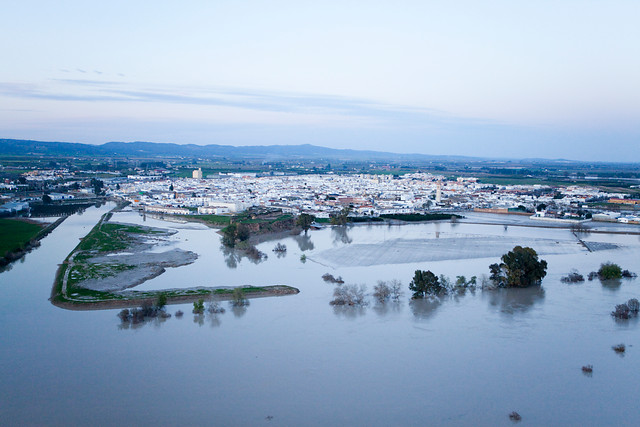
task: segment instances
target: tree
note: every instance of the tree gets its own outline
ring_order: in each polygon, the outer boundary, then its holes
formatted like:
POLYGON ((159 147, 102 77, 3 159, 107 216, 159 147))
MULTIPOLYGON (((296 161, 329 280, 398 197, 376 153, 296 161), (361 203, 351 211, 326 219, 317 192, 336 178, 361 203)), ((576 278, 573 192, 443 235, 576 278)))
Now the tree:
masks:
POLYGON ((330 223, 333 225, 346 225, 348 221, 348 216, 351 212, 351 207, 344 207, 339 213, 331 215, 330 223))
POLYGON ((437 276, 430 271, 415 270, 413 281, 410 282, 409 287, 413 292, 413 298, 421 298, 427 295, 434 295, 438 293, 443 289, 437 276))
POLYGON ((48 204, 52 203, 52 198, 47 194, 43 194, 42 199, 42 200, 44 204, 48 204))
POLYGON ((315 220, 315 216, 309 214, 303 213, 298 217, 296 221, 296 225, 301 227, 304 231, 306 234, 309 229, 310 229, 311 225, 315 220))
POLYGON ((545 260, 538 260, 538 255, 534 249, 527 247, 516 246, 514 249, 501 257, 502 263, 490 265, 491 280, 498 286, 511 287, 527 287, 535 284, 539 284, 546 275, 547 263, 545 260))
POLYGON ((169 189, 169 191, 174 191, 174 187, 173 184, 170 184, 169 189))
POLYGON ((167 297, 165 293, 160 293, 158 296, 156 304, 156 307, 161 310, 164 308, 167 303, 167 297))
POLYGON ((233 223, 226 227, 222 231, 223 234, 222 239, 222 244, 227 247, 231 248, 235 247, 236 236, 237 228, 237 224, 233 223))
POLYGON ((104 187, 104 182, 101 180, 94 178, 92 178, 91 181, 91 185, 93 188, 95 196, 96 195, 100 195, 101 192, 103 187, 104 187))

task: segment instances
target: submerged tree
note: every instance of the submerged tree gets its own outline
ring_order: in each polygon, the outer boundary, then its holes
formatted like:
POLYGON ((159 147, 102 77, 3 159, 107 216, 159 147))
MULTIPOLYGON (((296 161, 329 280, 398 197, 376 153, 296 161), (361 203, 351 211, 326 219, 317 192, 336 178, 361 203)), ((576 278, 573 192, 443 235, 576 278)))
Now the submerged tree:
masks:
POLYGON ((502 263, 498 264, 493 264, 489 266, 490 272, 490 278, 496 286, 505 287, 527 287, 535 284, 539 284, 546 275, 547 263, 545 260, 538 260, 538 255, 534 249, 527 247, 516 246, 514 249, 501 257, 502 263))
POLYGON ((436 275, 430 271, 415 270, 413 281, 410 282, 409 287, 413 292, 413 298, 421 298, 427 295, 435 295, 442 291, 443 287, 436 275))

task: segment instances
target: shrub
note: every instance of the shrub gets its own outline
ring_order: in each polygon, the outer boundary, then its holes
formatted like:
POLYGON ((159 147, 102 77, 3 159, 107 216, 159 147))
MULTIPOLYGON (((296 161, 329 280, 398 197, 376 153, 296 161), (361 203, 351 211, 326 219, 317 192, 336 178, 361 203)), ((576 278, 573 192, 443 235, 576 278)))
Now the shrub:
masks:
POLYGON ((343 284, 344 282, 344 280, 340 277, 342 276, 335 277, 331 274, 329 273, 325 273, 324 275, 323 273, 322 279, 326 282, 332 283, 343 284))
POLYGON ((225 312, 225 309, 216 301, 210 301, 207 310, 210 314, 220 314, 225 312))
POLYGON ((282 244, 283 243, 279 243, 274 247, 273 251, 275 252, 282 253, 287 251, 286 245, 282 244))
POLYGON ((366 305, 365 298, 365 293, 366 287, 363 285, 345 285, 343 286, 337 286, 334 290, 334 299, 329 303, 332 305, 338 305, 361 306, 366 305))
POLYGON ((625 353, 626 349, 626 348, 625 344, 621 343, 612 347, 612 348, 616 353, 620 354, 625 353))
POLYGON ((630 272, 630 271, 626 269, 622 271, 621 275, 625 278, 636 278, 637 276, 637 274, 633 272, 630 272))
POLYGON ((131 318, 132 316, 129 309, 123 309, 118 313, 118 317, 120 318, 122 322, 128 322, 131 318))
POLYGON ((204 300, 202 299, 198 299, 197 301, 193 303, 193 308, 192 312, 195 314, 202 314, 204 311, 204 300))
POLYGON ((561 278, 562 283, 577 283, 585 281, 584 276, 581 275, 578 271, 574 269, 566 276, 561 278))
POLYGON ((233 291, 232 296, 231 305, 235 307, 242 307, 250 305, 248 300, 244 295, 244 291, 240 288, 235 288, 233 291))
POLYGON ((598 275, 601 280, 605 280, 618 279, 622 277, 622 269, 616 264, 612 262, 602 263, 598 271, 598 275))
POLYGON ((379 303, 384 303, 389 299, 391 295, 391 288, 383 281, 378 281, 378 285, 374 286, 374 291, 373 295, 379 303))
POLYGON ((629 319, 633 317, 637 317, 640 307, 640 303, 637 299, 633 298, 622 304, 616 305, 615 310, 610 314, 614 317, 619 320, 624 320, 629 319))
POLYGON ((167 298, 166 294, 162 293, 160 294, 159 295, 156 303, 156 307, 161 310, 166 306, 167 302, 167 298))

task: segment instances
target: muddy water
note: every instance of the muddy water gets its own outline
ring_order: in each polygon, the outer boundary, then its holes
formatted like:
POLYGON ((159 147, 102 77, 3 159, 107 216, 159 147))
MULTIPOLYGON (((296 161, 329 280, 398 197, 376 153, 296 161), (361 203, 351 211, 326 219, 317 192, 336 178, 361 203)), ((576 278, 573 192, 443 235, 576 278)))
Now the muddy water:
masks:
POLYGON ((47 301, 56 268, 108 206, 71 217, 42 242, 42 246, 0 276, 0 415, 3 425, 120 424, 295 425, 512 425, 507 414, 517 410, 527 425, 635 425, 639 414, 637 401, 640 364, 637 322, 615 323, 609 314, 616 304, 640 295, 639 279, 603 284, 597 280, 576 285, 561 284, 560 278, 574 268, 585 274, 609 259, 640 273, 640 240, 637 235, 592 234, 582 239, 608 249, 590 252, 567 230, 494 225, 440 223, 402 226, 361 226, 336 230, 326 229, 258 245, 270 257, 259 265, 220 250, 219 235, 197 224, 169 223, 131 213, 119 213, 113 219, 179 230, 163 250, 177 247, 201 254, 194 264, 173 269, 142 285, 138 289, 283 283, 301 288, 300 295, 253 300, 245 310, 229 310, 218 317, 191 315, 188 305, 170 306, 170 313, 182 308, 186 316, 123 329, 114 311, 73 312, 56 308, 47 301), (488 265, 498 260, 501 248, 514 242, 534 247, 550 265, 541 288, 470 293, 437 301, 410 301, 407 285, 417 267, 452 277, 488 274, 488 265), (328 304, 334 287, 320 279, 327 272, 353 283, 366 284, 370 293, 377 280, 401 279, 406 293, 398 304, 371 305, 358 309, 335 309, 328 304), (271 250, 279 241, 289 248, 282 258, 271 250), (622 357, 612 351, 611 345, 626 343, 627 353, 622 357), (593 364, 593 376, 584 376, 580 367, 593 364))

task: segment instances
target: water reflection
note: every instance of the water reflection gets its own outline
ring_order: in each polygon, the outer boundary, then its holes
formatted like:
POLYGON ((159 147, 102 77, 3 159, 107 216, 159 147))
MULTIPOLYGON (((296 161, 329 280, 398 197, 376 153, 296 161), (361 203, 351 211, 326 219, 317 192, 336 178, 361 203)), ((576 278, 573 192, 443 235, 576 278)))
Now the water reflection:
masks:
POLYGON ((231 310, 234 315, 236 318, 240 318, 246 314, 247 308, 245 305, 232 305, 232 306, 231 310))
POLYGON ((534 305, 543 301, 545 297, 544 287, 539 286, 533 286, 526 288, 511 288, 491 290, 481 293, 488 296, 490 306, 499 308, 502 313, 508 314, 523 313, 528 311, 534 305))
POLYGON ((244 258, 248 259, 251 263, 255 264, 259 264, 267 259, 267 255, 261 252, 254 247, 248 249, 248 252, 226 247, 221 244, 220 250, 223 254, 226 264, 228 268, 233 269, 237 268, 240 263, 244 258))
POLYGON ((304 252, 305 251, 313 250, 315 247, 314 243, 311 241, 311 237, 307 234, 302 234, 298 235, 293 237, 293 238, 296 242, 297 243, 300 250, 304 252))
POLYGON ((193 323, 197 324, 198 326, 202 326, 204 325, 205 315, 201 313, 197 313, 199 314, 194 314, 193 321, 193 323))
POLYGON ((366 314, 366 306, 360 305, 355 306, 343 305, 334 305, 333 310, 334 314, 338 317, 342 317, 348 319, 354 319, 362 316, 366 314))
POLYGON ((150 318, 148 317, 144 319, 145 320, 132 322, 133 321, 121 321, 118 325, 118 330, 136 330, 141 328, 147 325, 150 325, 156 329, 160 328, 163 324, 167 321, 168 317, 156 317, 150 318))
POLYGON ((220 249, 223 254, 226 264, 228 268, 233 269, 237 268, 241 258, 237 252, 233 249, 224 246, 220 246, 220 249))
POLYGON ((427 319, 433 317, 433 316, 442 303, 441 299, 434 297, 429 298, 419 299, 412 299, 409 304, 409 305, 414 316, 421 319, 427 319))
POLYGON ((610 279, 608 280, 601 280, 602 287, 608 290, 613 291, 618 291, 621 286, 622 280, 620 279, 610 279))
POLYGON ((380 317, 384 317, 390 314, 397 314, 401 313, 403 304, 399 301, 388 301, 384 303, 377 303, 372 307, 374 312, 380 317))
POLYGON ((352 243, 352 238, 348 235, 349 227, 347 226, 333 226, 331 230, 334 244, 342 243, 344 244, 348 244, 352 243))

